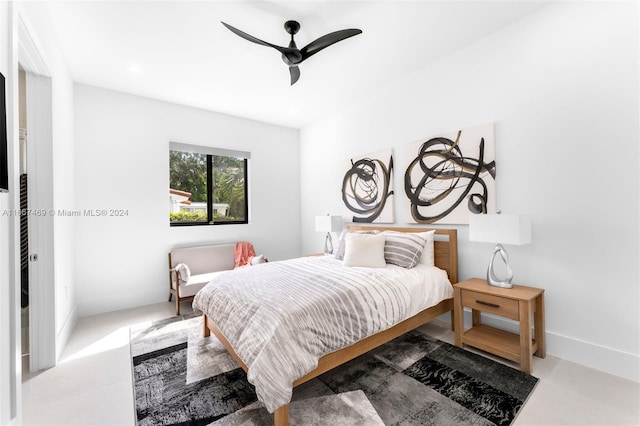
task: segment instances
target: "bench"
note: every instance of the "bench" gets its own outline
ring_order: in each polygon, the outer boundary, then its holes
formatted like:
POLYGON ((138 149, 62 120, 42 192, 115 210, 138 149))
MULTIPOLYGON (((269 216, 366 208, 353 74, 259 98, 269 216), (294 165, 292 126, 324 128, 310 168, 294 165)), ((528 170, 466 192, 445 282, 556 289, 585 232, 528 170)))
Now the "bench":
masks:
POLYGON ((180 315, 180 302, 193 298, 197 292, 218 275, 230 270, 233 270, 235 266, 235 244, 221 244, 193 247, 172 249, 168 255, 169 265, 169 275, 170 289, 169 302, 175 294, 176 304, 176 315, 180 315), (176 268, 179 264, 183 264, 187 266, 191 274, 186 281, 180 281, 180 272, 176 268))

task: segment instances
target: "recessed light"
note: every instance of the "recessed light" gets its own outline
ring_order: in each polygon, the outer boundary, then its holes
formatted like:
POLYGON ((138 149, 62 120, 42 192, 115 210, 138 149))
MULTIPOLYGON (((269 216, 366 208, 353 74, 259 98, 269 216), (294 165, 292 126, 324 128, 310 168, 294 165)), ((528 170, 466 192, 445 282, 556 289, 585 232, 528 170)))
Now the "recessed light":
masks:
POLYGON ((128 71, 133 74, 141 74, 142 72, 142 68, 141 66, 136 64, 133 64, 128 66, 128 71))

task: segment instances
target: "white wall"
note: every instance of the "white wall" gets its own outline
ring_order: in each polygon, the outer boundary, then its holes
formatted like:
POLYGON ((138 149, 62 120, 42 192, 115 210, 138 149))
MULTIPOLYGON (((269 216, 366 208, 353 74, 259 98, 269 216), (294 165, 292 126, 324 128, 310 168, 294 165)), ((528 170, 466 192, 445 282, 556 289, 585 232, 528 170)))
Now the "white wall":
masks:
POLYGON ((271 261, 300 256, 300 240, 299 132, 295 130, 78 84, 75 88, 75 114, 76 148, 75 154, 76 204, 79 209, 127 209, 127 217, 75 217, 77 241, 76 267, 78 306, 81 316, 164 301, 168 296, 167 254, 173 246, 241 241, 246 240, 253 243, 257 253, 264 253, 271 261), (170 228, 168 220, 169 141, 250 151, 249 186, 250 220, 249 225, 220 225, 170 228))
MULTIPOLYGON (((502 211, 531 215, 534 241, 528 246, 508 248, 516 275, 515 282, 545 288, 548 353, 638 381, 640 358, 638 217, 639 173, 638 7, 636 3, 572 2, 553 4, 372 94, 369 98, 301 131, 302 243, 304 252, 318 251, 323 239, 313 230, 313 216, 326 213, 349 215, 340 198, 341 181, 347 158, 393 147, 395 160, 395 211, 397 224, 407 223, 408 204, 403 193, 402 177, 408 162, 404 150, 406 145, 442 133, 486 123, 496 123, 497 202, 502 211)), ((460 277, 484 276, 492 245, 468 242, 468 226, 456 226, 459 230, 460 277)))

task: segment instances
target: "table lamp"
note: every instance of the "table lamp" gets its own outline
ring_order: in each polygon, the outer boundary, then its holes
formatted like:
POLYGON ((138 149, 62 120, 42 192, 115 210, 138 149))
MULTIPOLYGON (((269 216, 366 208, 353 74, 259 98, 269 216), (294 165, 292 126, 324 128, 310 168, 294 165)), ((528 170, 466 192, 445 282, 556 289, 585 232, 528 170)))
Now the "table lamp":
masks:
POLYGON ((531 229, 530 220, 526 217, 515 214, 498 214, 478 214, 469 216, 469 240, 477 242, 489 242, 496 243, 496 245, 487 270, 487 282, 491 285, 504 288, 512 288, 513 271, 511 268, 508 255, 502 244, 521 245, 527 244, 531 242, 531 229), (499 254, 506 267, 506 276, 500 279, 495 272, 494 267, 495 257, 499 254))

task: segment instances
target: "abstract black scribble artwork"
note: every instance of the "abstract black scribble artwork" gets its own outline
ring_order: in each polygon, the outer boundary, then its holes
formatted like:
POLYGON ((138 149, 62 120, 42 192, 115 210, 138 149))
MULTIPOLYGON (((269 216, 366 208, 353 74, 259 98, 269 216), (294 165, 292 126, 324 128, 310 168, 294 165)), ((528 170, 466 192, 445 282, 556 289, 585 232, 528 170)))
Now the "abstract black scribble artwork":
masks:
POLYGON ((404 188, 409 201, 412 220, 418 223, 432 223, 467 224, 469 214, 495 213, 495 147, 493 125, 487 125, 460 131, 454 134, 431 138, 425 142, 411 145, 409 158, 413 158, 406 170, 404 177, 404 188))
POLYGON ((342 198, 345 205, 353 214, 352 221, 356 223, 393 223, 393 207, 392 203, 393 187, 392 181, 393 161, 392 151, 390 149, 358 158, 354 158, 349 161, 348 168, 344 176, 342 186, 342 198))

